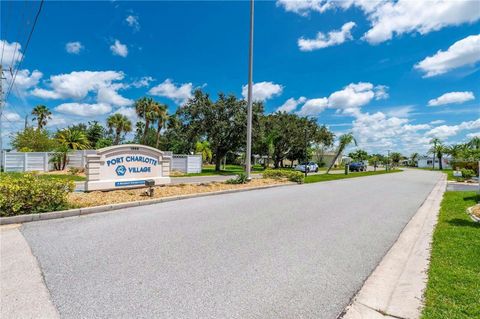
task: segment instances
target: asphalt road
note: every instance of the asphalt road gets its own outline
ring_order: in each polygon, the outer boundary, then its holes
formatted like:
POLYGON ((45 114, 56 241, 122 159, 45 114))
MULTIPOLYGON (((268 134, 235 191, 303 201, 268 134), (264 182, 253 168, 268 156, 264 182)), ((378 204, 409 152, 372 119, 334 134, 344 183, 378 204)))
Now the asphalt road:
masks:
POLYGON ((412 169, 406 172, 312 184, 291 186, 178 201, 108 213, 24 224, 22 231, 39 262, 54 303, 64 318, 336 318, 380 261, 432 189, 441 174, 412 169))

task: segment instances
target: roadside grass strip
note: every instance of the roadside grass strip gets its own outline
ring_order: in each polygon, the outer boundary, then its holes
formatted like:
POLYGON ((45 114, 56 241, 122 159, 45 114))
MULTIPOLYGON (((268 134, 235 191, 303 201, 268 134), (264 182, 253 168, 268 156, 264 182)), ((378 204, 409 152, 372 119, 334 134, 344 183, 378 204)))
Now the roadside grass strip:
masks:
POLYGON ((396 169, 398 170, 393 170, 387 171, 383 170, 363 172, 351 172, 347 175, 343 174, 324 174, 310 175, 305 178, 305 183, 312 183, 328 181, 335 180, 360 177, 367 176, 378 175, 401 172, 401 170, 396 169))
POLYGON ((473 192, 446 192, 441 205, 438 223, 434 232, 428 282, 425 297, 425 306, 421 319, 467 319, 480 318, 480 223, 473 222, 466 212, 467 208, 473 206, 480 200, 480 196, 473 192))
MULTIPOLYGON (((202 172, 200 173, 184 173, 176 172, 170 176, 173 177, 184 177, 201 176, 224 175, 235 175, 241 173, 245 171, 244 167, 240 165, 228 165, 222 166, 223 169, 217 172, 214 165, 203 165, 202 172)), ((252 173, 260 173, 265 169, 260 165, 252 165, 252 173)))

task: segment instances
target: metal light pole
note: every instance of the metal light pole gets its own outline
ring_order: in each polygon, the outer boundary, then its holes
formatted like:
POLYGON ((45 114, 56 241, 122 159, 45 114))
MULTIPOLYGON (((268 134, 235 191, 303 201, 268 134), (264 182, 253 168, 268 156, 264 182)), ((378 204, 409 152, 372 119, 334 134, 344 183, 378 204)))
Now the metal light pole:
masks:
POLYGON ((308 149, 307 151, 308 146, 307 135, 307 127, 305 127, 305 163, 304 167, 305 173, 305 178, 306 178, 308 173, 307 170, 308 164, 307 166, 308 160, 308 149))
POLYGON ((248 92, 247 101, 248 105, 247 112, 247 134, 246 157, 245 156, 246 164, 246 171, 247 179, 250 180, 251 178, 251 167, 252 129, 252 106, 253 102, 252 99, 252 95, 253 63, 253 45, 254 23, 254 0, 250 0, 250 28, 249 51, 249 61, 248 84, 248 92))
POLYGON ((388 171, 390 167, 389 168, 390 164, 390 150, 387 150, 387 160, 386 171, 388 171))

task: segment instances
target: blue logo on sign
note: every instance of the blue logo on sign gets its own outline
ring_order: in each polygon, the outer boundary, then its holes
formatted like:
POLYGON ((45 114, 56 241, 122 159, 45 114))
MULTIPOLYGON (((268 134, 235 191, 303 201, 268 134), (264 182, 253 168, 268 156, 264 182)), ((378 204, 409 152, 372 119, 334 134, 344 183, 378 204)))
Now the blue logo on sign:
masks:
POLYGON ((126 172, 126 167, 123 165, 119 165, 115 170, 117 175, 120 176, 124 176, 126 172))

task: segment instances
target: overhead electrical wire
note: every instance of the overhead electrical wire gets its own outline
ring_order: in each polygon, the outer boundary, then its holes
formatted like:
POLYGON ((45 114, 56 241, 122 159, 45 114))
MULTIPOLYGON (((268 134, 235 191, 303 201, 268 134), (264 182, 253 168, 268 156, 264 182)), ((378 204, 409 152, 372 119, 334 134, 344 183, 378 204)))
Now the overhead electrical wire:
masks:
POLYGON ((13 75, 12 81, 10 84, 9 88, 5 97, 5 101, 7 101, 13 88, 13 86, 15 82, 18 71, 20 69, 26 54, 33 33, 43 6, 45 0, 41 0, 40 4, 39 6, 31 29, 26 43, 24 48, 22 57, 13 75))

